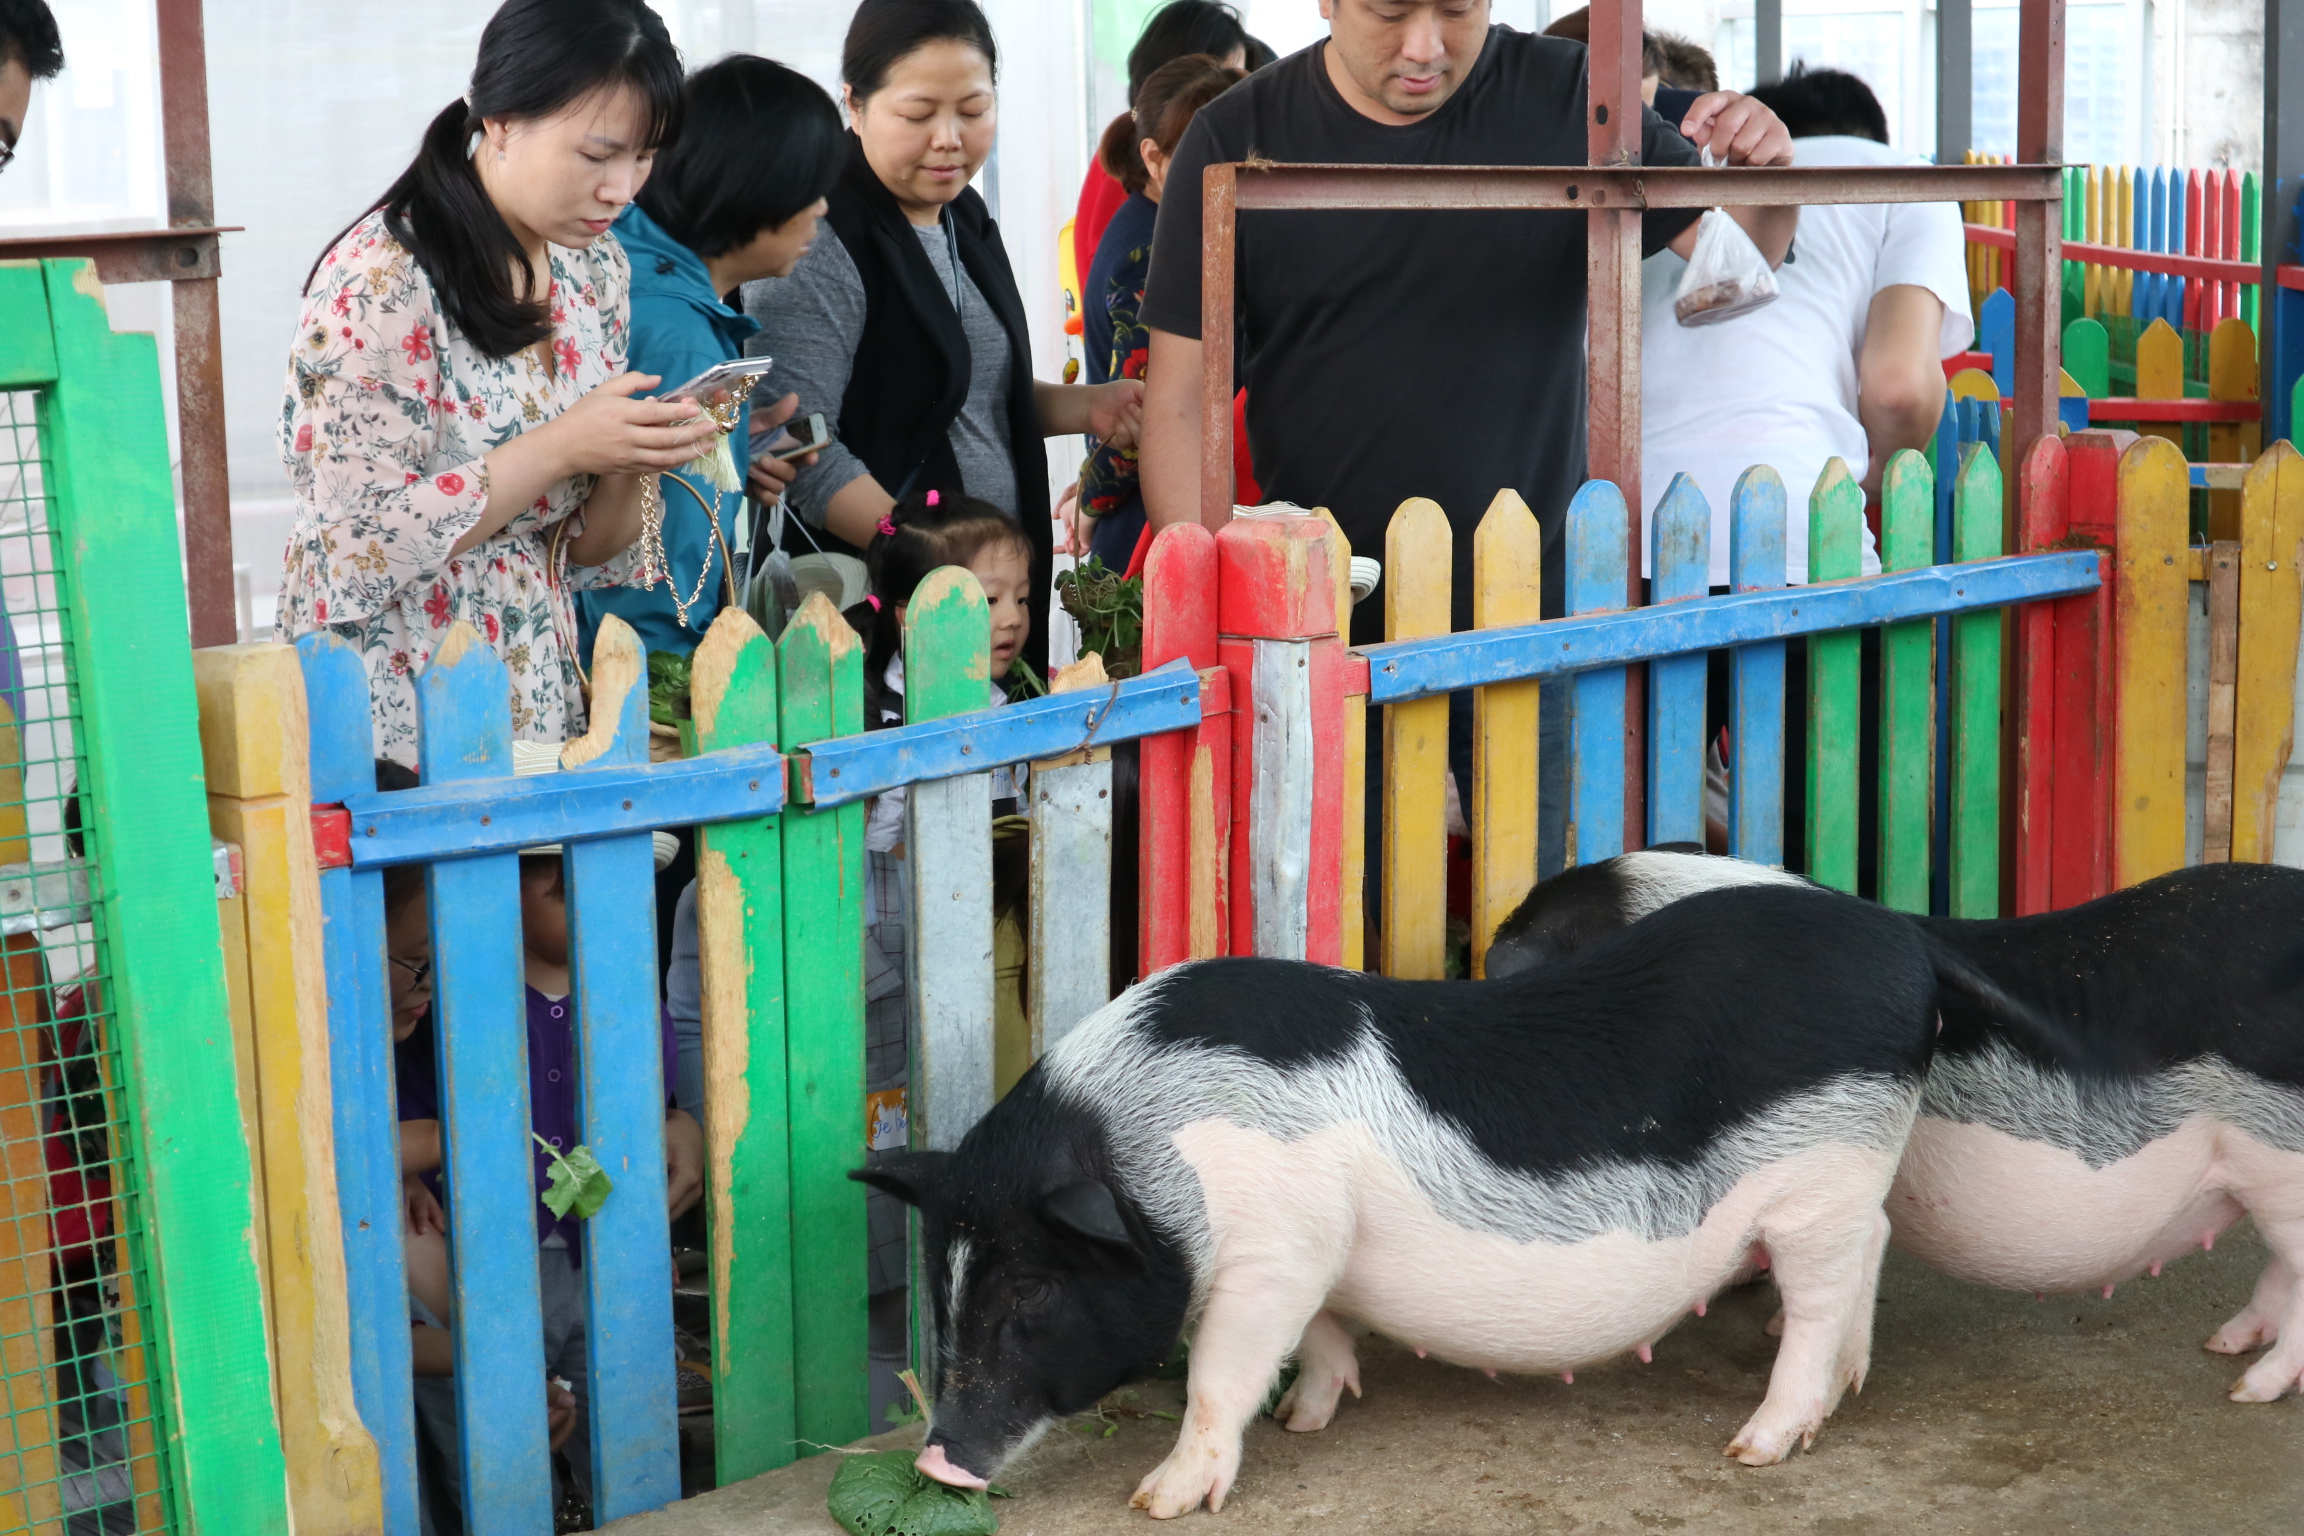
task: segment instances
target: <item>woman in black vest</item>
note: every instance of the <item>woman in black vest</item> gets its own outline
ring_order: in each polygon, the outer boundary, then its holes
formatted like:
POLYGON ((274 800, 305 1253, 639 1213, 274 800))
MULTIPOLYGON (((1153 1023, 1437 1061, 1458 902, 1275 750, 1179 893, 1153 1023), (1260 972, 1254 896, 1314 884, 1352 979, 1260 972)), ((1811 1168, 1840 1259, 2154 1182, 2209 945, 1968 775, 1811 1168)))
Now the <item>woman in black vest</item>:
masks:
POLYGON ((843 57, 845 99, 852 129, 846 162, 815 244, 790 276, 746 285, 745 310, 763 325, 749 347, 777 360, 769 388, 799 394, 801 414, 821 412, 834 427, 835 443, 791 485, 791 505, 807 521, 860 550, 899 497, 928 489, 959 491, 993 503, 1017 518, 1034 549, 1034 622, 1025 657, 1044 675, 1052 550, 1045 437, 1079 432, 1130 445, 1140 414, 1141 384, 1128 379, 1094 387, 1053 385, 1032 378, 1025 312, 995 222, 969 181, 990 154, 995 130, 995 46, 988 22, 974 0, 862 0, 847 35, 843 57))

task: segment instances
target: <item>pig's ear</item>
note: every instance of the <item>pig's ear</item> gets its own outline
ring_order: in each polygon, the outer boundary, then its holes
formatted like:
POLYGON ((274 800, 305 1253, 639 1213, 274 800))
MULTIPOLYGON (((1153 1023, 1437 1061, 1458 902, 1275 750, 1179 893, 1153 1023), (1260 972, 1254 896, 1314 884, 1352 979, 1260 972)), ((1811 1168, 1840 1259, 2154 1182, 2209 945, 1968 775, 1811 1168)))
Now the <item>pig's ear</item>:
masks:
POLYGON ((943 1182, 951 1154, 943 1151, 903 1152, 888 1158, 880 1165, 850 1171, 848 1177, 889 1194, 909 1205, 920 1206, 943 1182))
POLYGON ((1051 1226, 1105 1249, 1124 1252, 1141 1260, 1142 1253, 1135 1236, 1129 1229, 1108 1186, 1099 1181, 1085 1180, 1060 1187, 1045 1197, 1041 1205, 1041 1215, 1051 1226))

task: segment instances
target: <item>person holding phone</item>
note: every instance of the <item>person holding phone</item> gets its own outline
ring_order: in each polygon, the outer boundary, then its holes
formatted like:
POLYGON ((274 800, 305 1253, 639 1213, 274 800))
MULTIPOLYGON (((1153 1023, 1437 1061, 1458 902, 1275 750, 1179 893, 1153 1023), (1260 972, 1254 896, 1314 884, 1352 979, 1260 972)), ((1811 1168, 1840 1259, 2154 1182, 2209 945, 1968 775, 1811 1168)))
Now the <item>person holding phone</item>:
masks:
MULTIPOLYGON (((725 302, 743 283, 787 274, 808 250, 842 160, 841 123, 829 95, 805 75, 768 59, 738 53, 697 71, 686 82, 682 136, 663 150, 648 180, 614 226, 632 267, 630 366, 676 384, 743 356, 745 342, 760 326, 725 302)), ((700 472, 662 476, 664 579, 650 586, 595 587, 578 595, 582 647, 586 656, 603 615, 613 612, 631 624, 651 653, 690 654, 729 597, 730 583, 744 581, 752 531, 744 490, 721 492, 700 472)), ((808 460, 791 461, 782 425, 798 405, 797 396, 777 390, 773 365, 763 390, 783 397, 755 411, 748 402, 737 413, 728 445, 755 498, 772 503, 808 460)))
POLYGON ((659 147, 675 137, 682 109, 680 60, 662 21, 639 0, 507 0, 483 28, 470 91, 432 119, 413 164, 314 264, 291 352, 280 442, 299 508, 286 553, 276 633, 282 641, 326 629, 361 651, 367 666, 377 756, 413 767, 418 737, 414 681, 454 623, 468 622, 507 664, 514 736, 557 743, 582 732, 586 722, 569 589, 620 583, 633 572, 646 477, 688 463, 718 432, 694 402, 642 398, 668 380, 627 370, 630 265, 610 227, 644 181, 659 147))
POLYGON ((851 552, 863 549, 900 498, 931 490, 980 498, 1015 518, 1034 551, 1028 667, 1044 676, 1053 544, 1045 437, 1087 432, 1120 448, 1133 445, 1143 385, 1127 378, 1091 388, 1035 381, 1024 309, 997 227, 970 181, 991 153, 996 121, 996 50, 990 26, 975 0, 861 0, 844 42, 842 71, 852 132, 821 235, 790 276, 747 285, 744 308, 763 325, 747 349, 778 359, 778 378, 833 427, 834 442, 792 482, 792 508, 851 552))

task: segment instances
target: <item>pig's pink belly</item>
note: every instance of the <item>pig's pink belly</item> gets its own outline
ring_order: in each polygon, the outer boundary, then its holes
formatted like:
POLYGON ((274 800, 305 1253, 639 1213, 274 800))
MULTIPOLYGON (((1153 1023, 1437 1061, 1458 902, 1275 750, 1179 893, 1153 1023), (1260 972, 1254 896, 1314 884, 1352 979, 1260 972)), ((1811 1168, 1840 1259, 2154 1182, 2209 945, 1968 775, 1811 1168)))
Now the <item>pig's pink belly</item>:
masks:
POLYGON ((1690 1234, 1653 1241, 1617 1230, 1571 1244, 1519 1243, 1501 1235, 1467 1230, 1442 1218, 1389 1162, 1360 1170, 1357 1218, 1343 1272, 1330 1294, 1328 1306, 1408 1345, 1461 1364, 1498 1370, 1546 1373, 1609 1358, 1656 1339, 1735 1276, 1752 1256, 1764 1213, 1797 1225, 1799 1206, 1855 1212, 1855 1220, 1876 1220, 1867 1206, 1890 1177, 1886 1153, 1831 1145, 1802 1152, 1740 1179, 1690 1234))
POLYGON ((2204 1239, 2230 1225, 2243 1211, 2227 1191, 2235 1155, 2243 1163, 2270 1151, 2216 1121, 2198 1117, 2118 1162, 2092 1169, 2076 1153, 1991 1128, 1922 1116, 1916 1122, 1887 1204, 1897 1245, 1932 1267, 1972 1282, 2040 1292, 2091 1289, 2119 1282, 2201 1247, 2204 1239))

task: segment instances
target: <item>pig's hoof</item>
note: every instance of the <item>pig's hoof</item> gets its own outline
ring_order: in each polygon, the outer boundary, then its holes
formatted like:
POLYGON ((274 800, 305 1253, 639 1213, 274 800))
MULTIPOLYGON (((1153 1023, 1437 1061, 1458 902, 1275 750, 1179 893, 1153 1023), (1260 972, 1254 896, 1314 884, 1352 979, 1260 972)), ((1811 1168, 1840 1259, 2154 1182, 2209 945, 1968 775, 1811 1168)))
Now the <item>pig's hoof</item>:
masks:
POLYGON ((2205 1343, 2204 1348, 2211 1352, 2229 1355, 2241 1354, 2275 1342, 2279 1332, 2277 1320, 2260 1316, 2251 1309, 2233 1318, 2205 1343))
POLYGON ((2230 1395, 2230 1400, 2245 1403, 2261 1403, 2275 1401, 2300 1385, 2299 1377, 2304 1374, 2294 1362, 2275 1363, 2272 1357, 2267 1357, 2236 1381, 2230 1395))
POLYGON ((1340 1372, 1301 1372, 1275 1406, 1274 1417, 1292 1432, 1309 1433, 1325 1428, 1332 1420, 1343 1390, 1348 1388, 1357 1399, 1362 1395, 1355 1363, 1340 1372))
POLYGON ((1781 1339, 1784 1333, 1785 1321, 1785 1310, 1780 1306, 1771 1317, 1764 1330, 1767 1336, 1781 1339))
POLYGON ((1818 1421, 1800 1422, 1795 1420, 1779 1423, 1762 1423, 1766 1410, 1746 1424, 1724 1452, 1746 1466, 1758 1467, 1777 1464, 1787 1459, 1794 1450, 1812 1445, 1818 1421))
POLYGON ((1205 1502, 1212 1513, 1220 1510, 1237 1470, 1237 1450, 1227 1459, 1212 1451, 1180 1444, 1165 1461, 1144 1479, 1131 1499, 1131 1507, 1147 1511, 1154 1519, 1168 1519, 1194 1512, 1205 1502))

